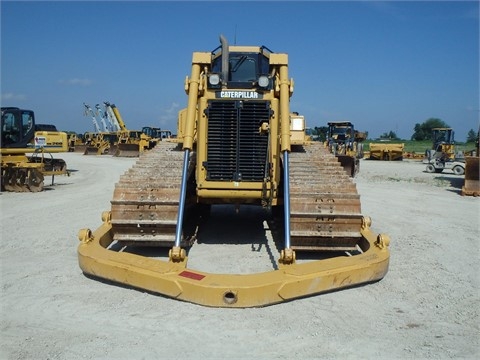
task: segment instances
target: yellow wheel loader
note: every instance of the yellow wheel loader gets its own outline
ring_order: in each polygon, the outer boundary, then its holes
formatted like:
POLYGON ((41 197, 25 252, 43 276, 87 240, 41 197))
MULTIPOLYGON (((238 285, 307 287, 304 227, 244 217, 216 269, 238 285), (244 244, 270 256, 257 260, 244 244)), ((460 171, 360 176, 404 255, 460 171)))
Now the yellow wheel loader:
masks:
POLYGON ((366 133, 357 131, 352 123, 347 121, 328 122, 328 129, 327 140, 325 145, 331 153, 335 155, 348 174, 354 178, 359 171, 360 165, 359 160, 363 158, 364 154, 363 149, 363 142, 366 138, 366 133))
POLYGON ((453 128, 432 128, 432 138, 433 142, 432 149, 426 150, 423 162, 426 166, 426 172, 431 173, 441 173, 445 170, 452 170, 457 175, 464 175, 465 171, 465 158, 463 153, 457 153, 455 148, 454 133, 453 128))
POLYGON ((221 46, 211 52, 193 52, 191 76, 186 78, 187 107, 179 113, 177 137, 171 141, 163 141, 141 156, 135 165, 124 174, 115 186, 110 210, 102 213, 103 224, 96 230, 82 229, 79 233, 78 255, 80 268, 86 274, 177 299, 212 307, 257 307, 380 280, 387 274, 389 259, 389 236, 375 233, 370 229, 371 220, 361 214, 360 197, 352 180, 334 156, 319 143, 304 141, 292 143, 293 119, 289 104, 294 84, 288 73, 288 54, 275 53, 264 46, 232 46, 221 36, 221 46), (275 236, 279 254, 270 271, 248 274, 211 273, 187 266, 189 255, 193 258, 198 236, 212 206, 248 206, 263 208, 268 217, 271 231, 275 236), (168 249, 168 257, 162 259, 145 255, 151 247, 168 249))
POLYGON ((55 176, 67 174, 67 168, 64 160, 53 158, 52 153, 68 151, 67 133, 55 131, 35 131, 35 117, 33 111, 21 109, 16 107, 1 107, 1 190, 15 192, 38 192, 44 190, 44 176, 52 176, 52 184, 55 176))

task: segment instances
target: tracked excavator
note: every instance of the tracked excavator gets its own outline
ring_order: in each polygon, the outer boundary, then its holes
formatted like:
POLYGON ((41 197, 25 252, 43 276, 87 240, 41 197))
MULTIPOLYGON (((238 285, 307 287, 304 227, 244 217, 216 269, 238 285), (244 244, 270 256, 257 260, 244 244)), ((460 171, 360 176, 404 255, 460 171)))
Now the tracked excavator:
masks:
POLYGON ((370 228, 371 219, 361 214, 360 197, 352 180, 334 156, 318 142, 291 142, 293 128, 289 102, 295 85, 288 75, 288 54, 273 52, 264 46, 230 46, 222 35, 221 45, 212 52, 193 52, 191 75, 184 80, 188 106, 179 113, 177 136, 173 141, 162 141, 156 147, 140 156, 136 164, 123 175, 115 186, 110 210, 102 213, 103 224, 95 231, 86 228, 79 231, 78 255, 80 268, 87 275, 119 283, 176 299, 212 307, 258 307, 381 280, 388 271, 390 238, 386 235, 374 233, 370 228), (212 273, 187 267, 189 256, 194 254, 197 239, 211 208, 230 205, 238 207, 251 206, 264 210, 279 253, 270 271, 247 274, 212 273), (146 255, 151 248, 169 250, 165 259, 146 255))
POLYGON ((56 131, 36 131, 34 112, 16 107, 1 107, 1 190, 13 192, 38 192, 44 190, 44 176, 52 176, 52 184, 55 176, 68 174, 65 160, 54 158, 51 153, 68 152, 67 133, 56 131))

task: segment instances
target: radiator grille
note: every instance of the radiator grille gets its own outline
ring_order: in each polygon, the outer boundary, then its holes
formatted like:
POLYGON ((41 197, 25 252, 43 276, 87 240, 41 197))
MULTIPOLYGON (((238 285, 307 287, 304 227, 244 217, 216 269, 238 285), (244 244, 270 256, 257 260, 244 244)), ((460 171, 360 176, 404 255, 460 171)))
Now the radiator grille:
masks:
POLYGON ((259 128, 262 122, 269 122, 271 112, 269 102, 263 101, 240 101, 210 100, 206 112, 208 119, 208 138, 206 167, 207 171, 207 180, 220 181, 263 181, 267 156, 268 137, 259 133, 259 128))

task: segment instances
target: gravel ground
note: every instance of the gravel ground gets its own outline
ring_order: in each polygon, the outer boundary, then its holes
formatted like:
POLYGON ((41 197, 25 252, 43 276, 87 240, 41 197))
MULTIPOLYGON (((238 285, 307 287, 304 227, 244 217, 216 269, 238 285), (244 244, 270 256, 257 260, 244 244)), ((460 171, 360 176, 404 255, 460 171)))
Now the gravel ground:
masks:
MULTIPOLYGON (((76 250, 78 245, 77 233, 82 228, 96 229, 101 223, 101 212, 109 209, 114 186, 120 175, 134 163, 135 159, 92 156, 68 153, 62 155, 71 171, 71 176, 55 177, 55 184, 41 193, 1 193, 1 318, 0 359, 277 359, 308 358, 375 359, 476 359, 480 357, 479 229, 480 199, 460 196, 463 179, 450 173, 427 174, 419 161, 381 162, 362 160, 360 173, 355 180, 362 201, 362 212, 373 219, 372 230, 391 235, 390 269, 385 278, 376 283, 266 307, 249 309, 224 309, 208 308, 90 279, 83 275, 78 266, 76 250)), ((224 272, 241 267, 244 271, 260 271, 267 265, 269 258, 265 248, 256 248, 251 242, 238 240, 234 245, 200 244, 190 256, 191 266, 207 271, 224 272), (243 256, 241 261, 232 261, 234 254, 243 256)), ((225 211, 213 213, 213 224, 206 236, 220 237, 242 226, 225 211)), ((255 222, 255 212, 240 210, 248 221, 255 222)), ((254 224, 258 229, 249 229, 247 236, 257 237, 261 224, 254 224)))

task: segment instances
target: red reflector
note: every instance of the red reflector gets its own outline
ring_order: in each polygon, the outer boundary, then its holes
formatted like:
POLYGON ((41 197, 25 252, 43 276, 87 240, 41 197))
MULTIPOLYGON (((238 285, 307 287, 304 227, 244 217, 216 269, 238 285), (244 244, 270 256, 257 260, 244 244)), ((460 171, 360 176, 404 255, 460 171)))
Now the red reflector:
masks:
POLYGON ((201 274, 194 273, 189 271, 183 271, 178 275, 183 277, 190 278, 196 280, 202 280, 205 276, 201 274))

